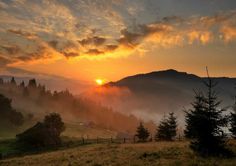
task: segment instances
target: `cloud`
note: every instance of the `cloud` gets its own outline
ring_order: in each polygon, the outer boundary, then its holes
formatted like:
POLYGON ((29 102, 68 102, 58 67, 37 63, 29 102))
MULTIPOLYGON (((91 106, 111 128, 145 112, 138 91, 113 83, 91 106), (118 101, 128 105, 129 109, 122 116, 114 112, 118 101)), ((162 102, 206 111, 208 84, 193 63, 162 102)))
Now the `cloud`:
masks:
POLYGON ((1 55, 0 56, 0 68, 4 67, 11 61, 5 57, 1 55))
POLYGON ((4 46, 0 46, 0 48, 4 49, 8 54, 16 54, 20 52, 21 50, 19 47, 14 45, 15 46, 6 46, 2 45, 4 46))
POLYGON ((79 43, 83 46, 91 45, 98 46, 99 46, 105 43, 106 39, 107 38, 96 36, 92 36, 94 37, 89 37, 85 39, 80 40, 79 43))
POLYGON ((172 15, 157 19, 156 13, 158 10, 151 2, 141 1, 111 0, 113 1, 101 0, 90 1, 86 0, 76 1, 55 0, 51 1, 39 1, 25 0, 23 1, 4 1, 0 3, 0 54, 8 57, 6 63, 32 63, 41 62, 45 60, 55 60, 66 58, 78 58, 82 57, 89 58, 94 57, 99 58, 127 56, 133 52, 142 50, 146 45, 150 45, 167 48, 192 44, 201 44, 205 45, 211 42, 220 41, 227 42, 231 42, 235 40, 236 11, 226 11, 210 16, 197 16, 181 17, 172 15))
POLYGON ((37 35, 36 34, 30 33, 25 31, 25 32, 19 29, 20 30, 8 29, 10 30, 6 30, 9 32, 20 36, 24 37, 28 39, 33 39, 37 38, 37 35))
POLYGON ((56 40, 52 40, 48 42, 49 46, 50 46, 55 49, 57 49, 58 43, 60 43, 56 40))
POLYGON ((223 35, 223 39, 227 42, 229 42, 236 39, 236 26, 232 26, 226 25, 222 27, 221 30, 220 30, 223 35))
POLYGON ((104 52, 97 49, 89 49, 86 53, 86 54, 91 55, 97 55, 104 54, 104 52))

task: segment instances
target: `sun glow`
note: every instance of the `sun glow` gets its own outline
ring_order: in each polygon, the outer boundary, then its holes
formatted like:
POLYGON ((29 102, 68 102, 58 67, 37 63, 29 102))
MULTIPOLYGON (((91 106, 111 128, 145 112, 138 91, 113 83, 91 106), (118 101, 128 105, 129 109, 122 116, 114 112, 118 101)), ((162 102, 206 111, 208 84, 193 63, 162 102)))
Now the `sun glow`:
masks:
POLYGON ((97 85, 103 85, 105 81, 101 79, 96 79, 95 81, 97 85))

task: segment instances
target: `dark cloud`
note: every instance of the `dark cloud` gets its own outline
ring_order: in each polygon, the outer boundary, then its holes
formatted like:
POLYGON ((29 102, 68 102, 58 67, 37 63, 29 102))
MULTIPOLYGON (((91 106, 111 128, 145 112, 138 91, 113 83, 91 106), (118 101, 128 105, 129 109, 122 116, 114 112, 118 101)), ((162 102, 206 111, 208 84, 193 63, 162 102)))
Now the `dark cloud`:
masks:
POLYGON ((89 37, 85 39, 83 39, 79 41, 78 42, 83 46, 90 45, 99 46, 105 43, 106 42, 106 38, 97 36, 92 36, 94 37, 89 37))
POLYGON ((106 51, 115 51, 118 47, 118 45, 106 45, 105 48, 106 51))
POLYGON ((77 52, 62 52, 63 55, 67 58, 76 57, 81 55, 77 52))
POLYGON ((97 49, 89 49, 86 53, 86 54, 91 55, 97 55, 104 54, 104 52, 97 49))
POLYGON ((149 36, 153 34, 160 33, 162 33, 168 31, 168 26, 162 23, 154 23, 150 24, 141 24, 136 27, 136 32, 132 32, 127 29, 127 28, 122 30, 121 32, 122 36, 121 38, 117 40, 120 44, 125 45, 125 46, 133 48, 141 43, 143 39, 144 39, 149 36))
POLYGON ((8 54, 13 55, 18 53, 22 50, 17 46, 0 46, 0 48, 1 48, 7 52, 8 54))
POLYGON ((37 37, 37 35, 33 33, 28 32, 20 30, 19 28, 19 30, 9 29, 7 31, 14 34, 24 37, 28 39, 32 39, 37 37))
POLYGON ((60 43, 56 40, 51 40, 53 41, 49 41, 48 43, 52 48, 57 49, 58 43, 60 43))
POLYGON ((184 19, 178 16, 172 15, 174 16, 170 16, 164 17, 163 16, 162 21, 165 22, 169 23, 176 22, 180 23, 184 21, 184 19))
POLYGON ((137 46, 140 42, 140 41, 142 38, 142 34, 133 32, 129 32, 128 29, 123 29, 121 32, 122 36, 121 38, 117 40, 121 45, 124 45, 129 47, 133 47, 137 46))

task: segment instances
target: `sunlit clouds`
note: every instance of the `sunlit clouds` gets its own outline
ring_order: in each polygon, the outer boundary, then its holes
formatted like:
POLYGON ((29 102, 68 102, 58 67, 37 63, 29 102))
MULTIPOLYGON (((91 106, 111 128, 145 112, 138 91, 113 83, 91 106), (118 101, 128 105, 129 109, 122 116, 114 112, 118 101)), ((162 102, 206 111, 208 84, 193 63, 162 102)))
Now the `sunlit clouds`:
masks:
MULTIPOLYGON (((162 49, 181 48, 191 46, 205 46, 217 44, 224 45, 235 43, 236 37, 236 9, 232 7, 236 6, 235 2, 231 0, 226 0, 225 3, 230 3, 231 5, 224 4, 221 0, 212 0, 212 2, 198 2, 197 5, 205 5, 204 7, 212 8, 209 11, 202 9, 190 11, 185 8, 182 9, 172 0, 168 3, 160 0, 157 1, 153 0, 148 1, 140 0, 131 1, 129 0, 73 0, 69 1, 65 0, 44 0, 40 1, 34 0, 0 0, 0 67, 9 66, 20 67, 35 64, 52 64, 60 62, 69 63, 79 63, 85 59, 89 61, 104 61, 107 59, 115 59, 126 58, 132 56, 142 57, 149 56, 151 50, 155 49, 157 53, 162 49), (171 4, 177 8, 172 9, 171 4), (221 10, 218 6, 223 6, 221 10)), ((191 0, 183 0, 183 4, 193 7, 196 2, 191 0)))

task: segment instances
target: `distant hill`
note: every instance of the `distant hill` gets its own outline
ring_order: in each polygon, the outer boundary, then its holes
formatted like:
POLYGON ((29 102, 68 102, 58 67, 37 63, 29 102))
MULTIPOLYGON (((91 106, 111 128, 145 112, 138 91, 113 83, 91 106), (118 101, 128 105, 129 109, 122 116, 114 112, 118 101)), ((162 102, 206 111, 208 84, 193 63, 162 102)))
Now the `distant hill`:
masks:
MULTIPOLYGON (((124 78, 116 82, 111 82, 103 86, 103 89, 99 91, 97 90, 87 93, 93 98, 100 101, 105 104, 124 113, 131 113, 141 118, 151 119, 157 121, 166 113, 172 111, 176 113, 180 118, 181 124, 183 121, 183 111, 184 107, 188 109, 192 100, 193 100, 194 94, 193 90, 204 90, 204 85, 203 81, 207 79, 191 74, 184 72, 180 72, 170 69, 172 70, 158 71, 144 74, 140 74, 124 78)), ((236 78, 219 77, 215 78, 211 78, 218 83, 216 90, 219 95, 219 100, 222 100, 222 107, 230 106, 233 102, 236 91, 234 91, 234 87, 236 82, 236 78)))
POLYGON ((24 81, 27 86, 29 80, 33 78, 36 78, 39 84, 40 83, 42 85, 46 85, 47 89, 54 91, 55 90, 59 91, 68 89, 68 90, 74 94, 79 94, 87 90, 92 86, 87 82, 76 80, 71 79, 57 76, 47 75, 43 75, 21 76, 16 76, 13 74, 11 75, 0 75, 0 79, 1 77, 4 81, 8 81, 14 76, 15 79, 18 84, 23 81, 24 81))

